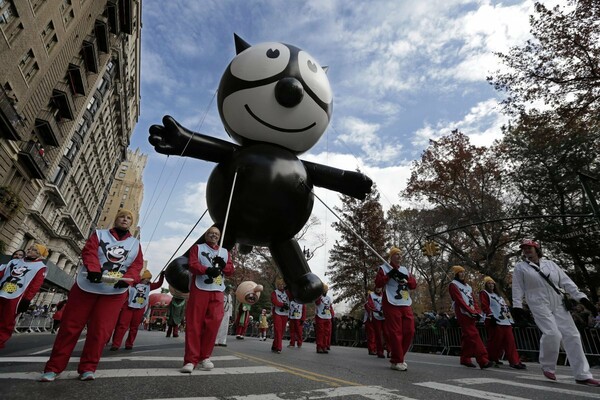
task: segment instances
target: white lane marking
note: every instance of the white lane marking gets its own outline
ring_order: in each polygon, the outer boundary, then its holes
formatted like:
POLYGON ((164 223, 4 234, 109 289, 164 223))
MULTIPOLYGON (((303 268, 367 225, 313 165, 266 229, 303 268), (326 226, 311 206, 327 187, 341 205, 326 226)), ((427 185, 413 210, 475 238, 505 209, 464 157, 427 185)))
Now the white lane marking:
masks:
MULTIPOLYGON (((594 398, 600 399, 600 394, 595 394, 587 392, 578 391, 556 387, 543 386, 498 379, 490 378, 466 378, 462 379, 454 379, 454 381, 467 385, 485 384, 496 383, 494 384, 507 385, 552 392, 555 393, 560 393, 574 396, 594 398)), ((544 378, 544 382, 552 382, 544 378)), ((578 385, 574 381, 571 385, 578 385)))
MULTIPOLYGON (((105 357, 101 358, 101 363, 127 360, 132 361, 177 361, 183 363, 183 356, 179 357, 142 356, 123 356, 121 357, 105 357)), ((36 363, 41 362, 45 363, 49 359, 49 355, 45 357, 0 357, 0 363, 36 363)), ((238 360, 241 358, 234 356, 212 356, 211 361, 223 361, 238 360)), ((70 363, 79 362, 79 357, 71 357, 69 360, 70 363)))
MULTIPOLYGON (((352 386, 348 387, 342 387, 321 389, 297 392, 258 394, 253 395, 233 396, 227 396, 228 399, 243 400, 302 400, 315 399, 344 398, 348 396, 361 396, 367 399, 376 400, 414 400, 414 399, 395 393, 396 392, 379 386, 352 386)), ((215 397, 185 397, 183 398, 167 398, 170 400, 215 400, 215 397)), ((165 399, 156 398, 151 400, 168 400, 165 399)))
POLYGON ((419 383, 415 383, 415 385, 425 387, 446 392, 455 393, 461 394, 465 396, 470 396, 482 399, 497 400, 527 400, 527 398, 501 394, 493 393, 486 391, 479 390, 466 388, 464 387, 435 382, 423 382, 419 383))
MULTIPOLYGON (((46 349, 31 353, 33 355, 37 355, 39 354, 51 352, 52 348, 47 348, 49 349, 46 349)), ((85 341, 85 338, 77 340, 77 343, 85 341)))
POLYGON ((519 378, 541 382, 544 382, 554 384, 575 384, 573 375, 562 375, 556 374, 557 381, 552 381, 546 378, 541 374, 530 375, 516 376, 519 378))
MULTIPOLYGON (((95 375, 96 379, 112 378, 149 377, 180 377, 187 378, 197 376, 232 375, 247 374, 279 373, 284 371, 273 367, 257 366, 255 367, 239 367, 217 368, 210 371, 195 370, 190 374, 181 373, 178 368, 160 368, 138 369, 124 369, 102 370, 96 370, 95 375)), ((31 372, 23 372, 21 373, 4 373, 0 374, 0 380, 9 379, 38 380, 41 377, 41 373, 31 372)), ((75 371, 67 371, 60 374, 57 379, 63 380, 66 379, 76 379, 80 375, 75 371)))

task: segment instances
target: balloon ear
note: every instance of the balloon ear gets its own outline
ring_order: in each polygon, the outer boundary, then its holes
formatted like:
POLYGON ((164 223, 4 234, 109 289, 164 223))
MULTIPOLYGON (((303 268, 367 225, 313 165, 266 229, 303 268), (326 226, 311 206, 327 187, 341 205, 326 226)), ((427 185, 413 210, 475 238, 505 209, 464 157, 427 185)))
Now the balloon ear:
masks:
POLYGON ((328 66, 322 66, 322 68, 327 75, 329 68, 328 66))
POLYGON ((234 38, 236 50, 236 55, 241 53, 243 51, 252 46, 236 34, 234 32, 234 38))

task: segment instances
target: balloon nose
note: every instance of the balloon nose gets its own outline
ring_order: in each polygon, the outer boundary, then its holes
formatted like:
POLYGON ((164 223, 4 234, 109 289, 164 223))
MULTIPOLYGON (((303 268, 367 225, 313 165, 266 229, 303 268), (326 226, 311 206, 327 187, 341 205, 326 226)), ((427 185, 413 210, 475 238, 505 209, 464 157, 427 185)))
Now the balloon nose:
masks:
POLYGON ((304 95, 304 91, 301 83, 296 79, 291 77, 287 77, 278 81, 275 88, 275 96, 278 103, 285 107, 290 108, 294 107, 300 103, 304 95))

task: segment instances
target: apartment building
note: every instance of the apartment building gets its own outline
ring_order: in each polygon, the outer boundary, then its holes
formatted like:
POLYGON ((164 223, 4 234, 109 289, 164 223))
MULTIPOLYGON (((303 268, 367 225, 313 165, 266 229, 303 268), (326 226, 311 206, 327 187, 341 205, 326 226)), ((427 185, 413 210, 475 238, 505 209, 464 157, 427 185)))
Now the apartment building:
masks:
POLYGON ((133 235, 139 238, 140 232, 140 209, 143 199, 143 188, 142 175, 147 162, 147 155, 137 149, 134 151, 128 150, 126 159, 122 161, 116 173, 101 215, 97 225, 99 229, 107 229, 112 227, 118 211, 124 208, 132 211, 136 228, 132 227, 131 231, 133 235))
POLYGON ((90 233, 96 228, 115 176, 126 157, 131 135, 139 116, 140 94, 140 64, 141 0, 0 0, 0 217, 0 245, 4 254, 9 254, 38 240, 50 248, 48 284, 55 290, 69 288, 78 264, 81 249, 90 233))

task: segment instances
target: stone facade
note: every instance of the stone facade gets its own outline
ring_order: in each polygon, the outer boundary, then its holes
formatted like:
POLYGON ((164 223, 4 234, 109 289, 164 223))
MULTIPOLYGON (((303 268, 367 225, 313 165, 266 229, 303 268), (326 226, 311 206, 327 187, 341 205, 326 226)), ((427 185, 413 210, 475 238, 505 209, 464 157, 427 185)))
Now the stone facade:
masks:
POLYGON ((121 209, 129 209, 134 215, 134 223, 137 228, 131 230, 132 234, 139 238, 140 210, 143 198, 143 186, 142 177, 148 156, 137 149, 134 151, 128 150, 126 159, 120 165, 115 176, 106 202, 104 208, 97 225, 101 229, 112 228, 117 212, 121 209))
POLYGON ((115 176, 126 157, 131 135, 139 116, 140 94, 140 66, 141 0, 9 0, 0 2, 0 125, 0 243, 3 253, 9 254, 36 241, 46 244, 50 250, 48 261, 72 277, 76 271, 82 247, 90 233, 96 228, 115 176))

